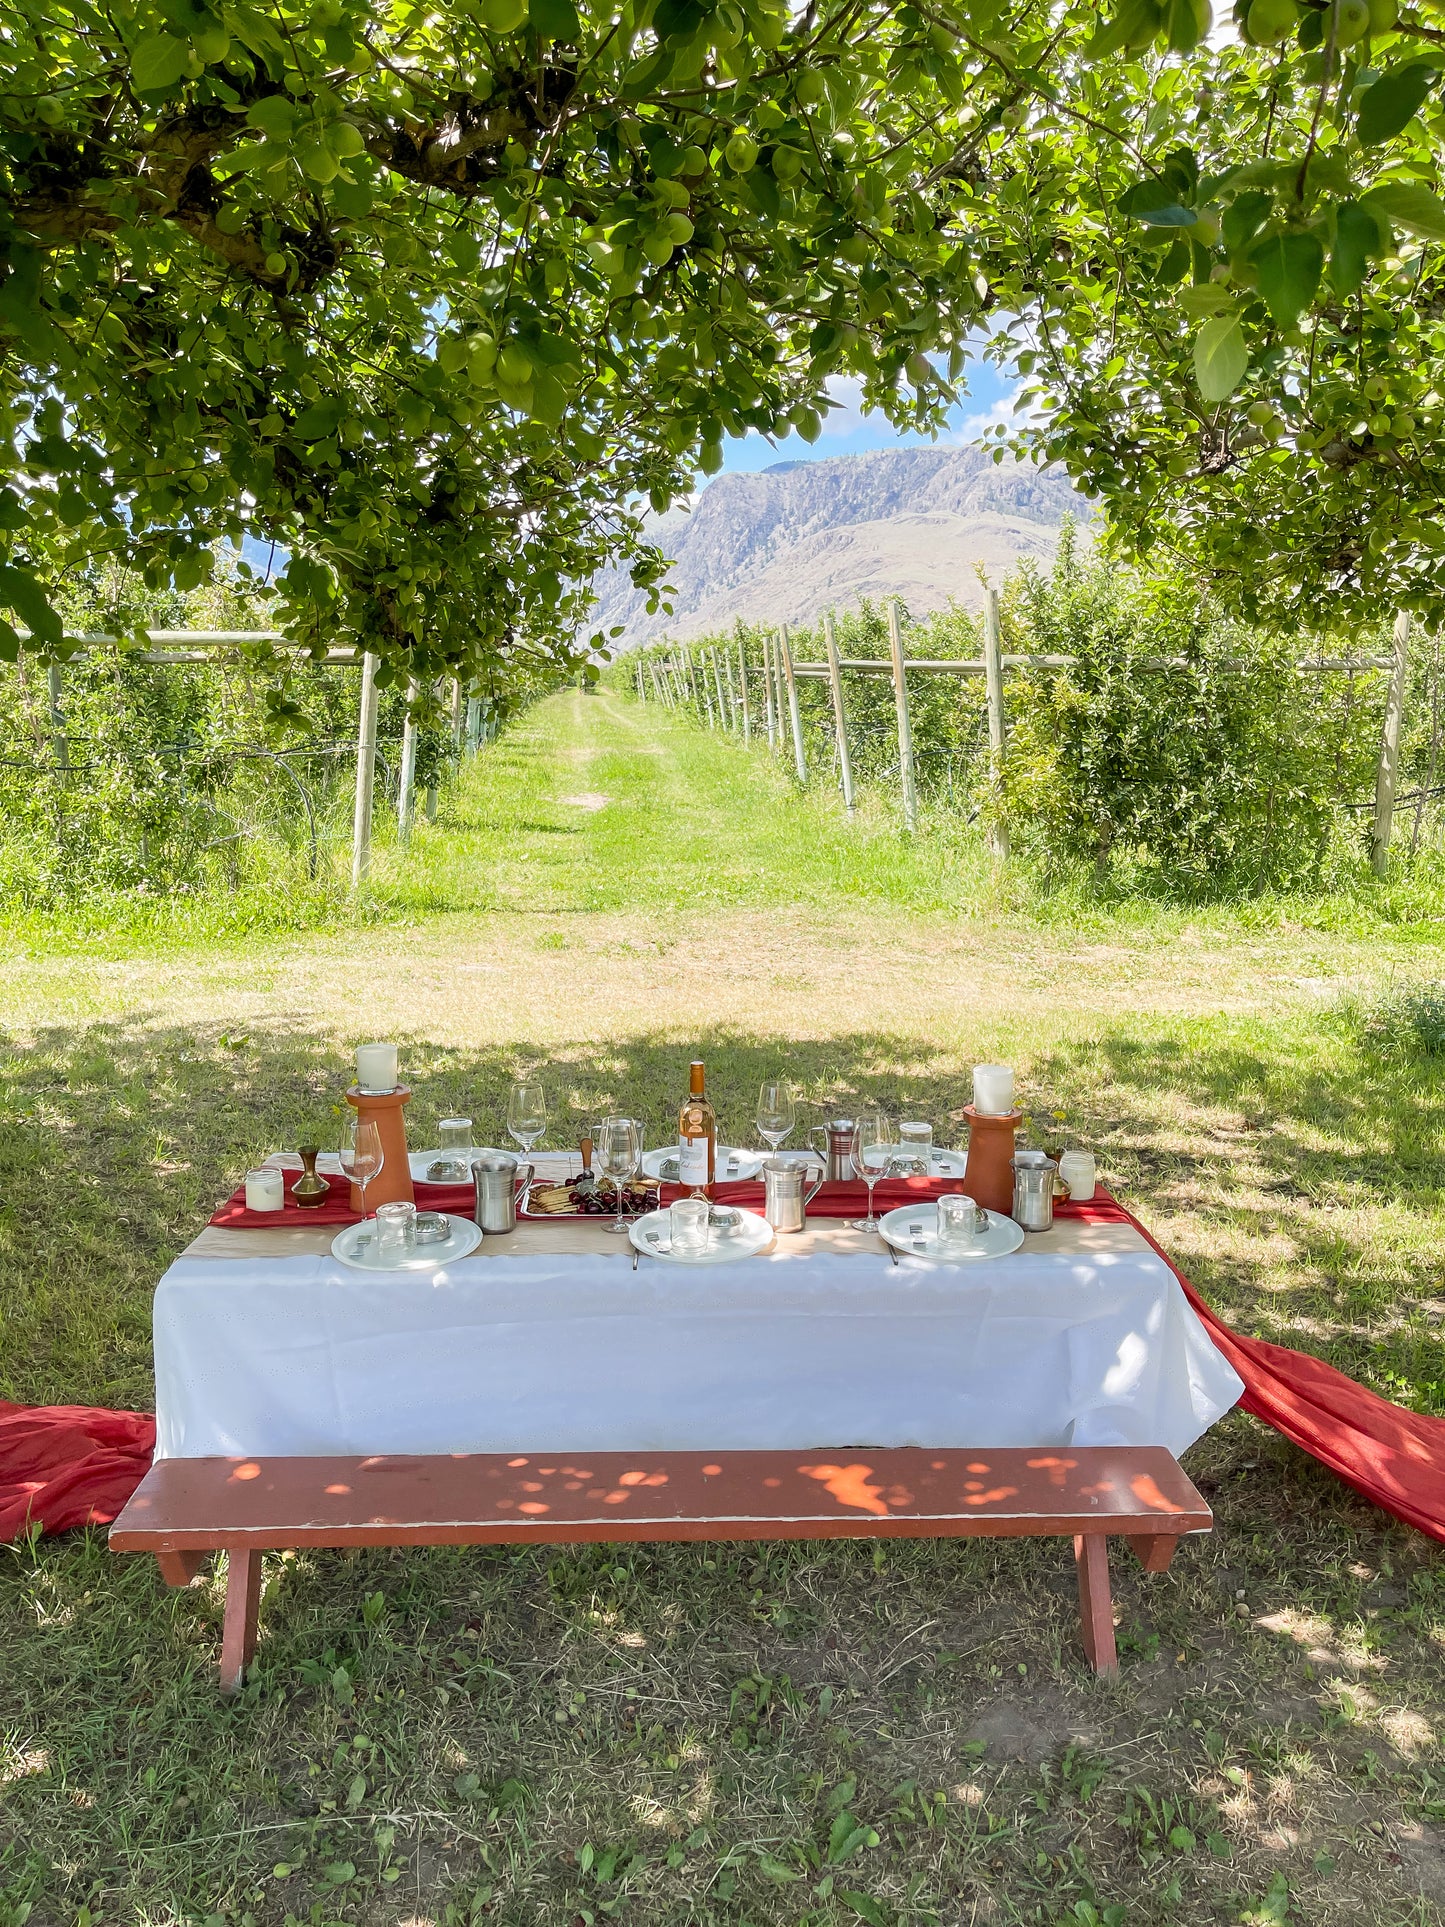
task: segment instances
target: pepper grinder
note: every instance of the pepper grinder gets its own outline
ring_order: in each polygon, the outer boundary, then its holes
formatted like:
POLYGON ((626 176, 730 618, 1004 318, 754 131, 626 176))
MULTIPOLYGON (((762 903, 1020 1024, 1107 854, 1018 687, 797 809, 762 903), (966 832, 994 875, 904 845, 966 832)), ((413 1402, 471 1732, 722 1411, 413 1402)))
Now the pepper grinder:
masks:
POLYGON ((291 1188, 292 1201, 299 1206, 308 1208, 319 1207, 329 1199, 330 1189, 324 1178, 318 1175, 315 1167, 319 1154, 319 1146, 309 1145, 298 1148, 304 1171, 291 1188))

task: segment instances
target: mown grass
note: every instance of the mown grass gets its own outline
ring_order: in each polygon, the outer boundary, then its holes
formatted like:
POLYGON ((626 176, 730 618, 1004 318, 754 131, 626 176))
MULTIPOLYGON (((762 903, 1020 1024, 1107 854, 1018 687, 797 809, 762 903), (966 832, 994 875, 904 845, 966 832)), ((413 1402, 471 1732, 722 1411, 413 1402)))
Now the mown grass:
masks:
MULTIPOLYGON (((326 1554, 269 1560, 258 1667, 237 1707, 213 1695, 220 1575, 178 1595, 91 1533, 0 1550, 0 1927, 81 1923, 567 1927, 614 1918, 659 1927, 960 1927, 966 1923, 1437 1923, 1445 1919, 1445 1560, 1253 1421, 1234 1414, 1188 1455, 1219 1524, 1159 1579, 1116 1562, 1123 1679, 1103 1687, 1080 1664, 1067 1548, 1004 1544, 326 1554)), ((418 1128, 457 1107, 495 1128, 517 1062, 539 1064, 553 1099, 553 1143, 622 1096, 664 1133, 686 1054, 702 1049, 725 1125, 744 1134, 760 1078, 786 1062, 813 1116, 864 1091, 945 1123, 980 1056, 1006 1055, 1034 1107, 1056 1109, 1215 1304, 1244 1328, 1321 1353, 1403 1403, 1445 1413, 1444 1059, 1372 1031, 1334 986, 1428 966, 1438 930, 1375 935, 1245 929, 1224 909, 1044 928, 1007 904, 960 921, 954 884, 880 822, 847 844, 826 801, 800 801, 766 760, 581 696, 540 713, 469 777, 453 826, 421 841, 397 927, 122 961, 34 957, 6 980, 0 1143, 0 1395, 148 1405, 150 1292, 161 1269, 258 1153, 329 1126, 358 1029, 404 1035, 418 1128), (719 1016, 720 994, 752 945, 797 926, 788 983, 750 982, 742 1016, 719 1016), (913 1005, 898 988, 936 971, 966 941, 968 994, 913 1005)))

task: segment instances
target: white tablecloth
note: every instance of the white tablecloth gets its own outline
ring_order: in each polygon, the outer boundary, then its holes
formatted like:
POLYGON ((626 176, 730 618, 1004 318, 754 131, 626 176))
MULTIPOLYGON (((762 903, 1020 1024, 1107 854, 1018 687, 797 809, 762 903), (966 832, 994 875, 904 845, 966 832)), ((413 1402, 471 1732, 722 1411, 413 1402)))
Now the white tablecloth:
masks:
POLYGON ((783 1247, 776 1255, 694 1272, 647 1261, 634 1273, 627 1250, 556 1254, 524 1249, 521 1233, 506 1257, 475 1257, 437 1274, 376 1279, 323 1256, 180 1258, 159 1283, 154 1309, 159 1453, 168 1456, 797 1448, 831 1445, 977 1447, 1157 1443, 1179 1453, 1240 1397, 1242 1382, 1212 1344, 1167 1267, 1149 1249, 1085 1254, 1031 1251, 973 1268, 890 1262, 877 1247, 856 1254, 783 1247))

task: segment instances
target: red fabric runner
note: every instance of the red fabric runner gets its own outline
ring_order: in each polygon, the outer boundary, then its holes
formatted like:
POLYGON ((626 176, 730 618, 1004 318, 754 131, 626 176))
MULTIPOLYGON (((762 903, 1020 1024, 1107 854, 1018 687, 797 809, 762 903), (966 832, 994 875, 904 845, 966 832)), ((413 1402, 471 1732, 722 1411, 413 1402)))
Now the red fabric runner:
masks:
MULTIPOLYGON (((1240 1336, 1219 1320, 1135 1217, 1102 1191, 1089 1205, 1059 1204, 1058 1217, 1133 1224, 1170 1268, 1216 1344, 1246 1384, 1241 1406, 1312 1455, 1376 1505, 1435 1539, 1445 1541, 1445 1419, 1414 1413, 1391 1403, 1312 1355, 1240 1336)), ((113 1519, 149 1467, 154 1444, 154 1420, 147 1415, 72 1407, 30 1408, 0 1402, 0 1542, 14 1537, 33 1519, 50 1531, 113 1519)), ((334 1179, 335 1200, 307 1212, 288 1203, 282 1214, 250 1214, 233 1198, 211 1221, 224 1225, 352 1222, 343 1180, 334 1179)), ((877 1209, 924 1200, 957 1187, 957 1180, 886 1180, 874 1188, 877 1209)), ((817 1216, 861 1216, 866 1200, 865 1186, 829 1185, 808 1209, 817 1216)), ((469 1186, 417 1186, 418 1202, 426 1208, 460 1211, 469 1186)), ((719 1200, 757 1209, 761 1184, 742 1182, 717 1187, 719 1200)))
MULTIPOLYGON (((294 1202, 290 1188, 301 1174, 297 1168, 284 1172, 284 1203, 280 1212, 255 1212, 246 1208, 244 1184, 212 1214, 209 1224, 226 1229, 262 1229, 306 1225, 340 1225, 359 1222, 362 1214, 351 1208, 349 1180, 338 1174, 318 1173, 328 1186, 329 1198, 318 1206, 302 1207, 294 1202)), ((414 1182, 414 1191, 417 1208, 471 1217, 475 1209, 475 1193, 471 1183, 443 1184, 414 1182)))
POLYGON ((114 1519, 150 1467, 155 1441, 155 1420, 150 1415, 81 1407, 27 1407, 0 1401, 0 1542, 10 1541, 36 1521, 49 1533, 75 1526, 107 1523, 114 1519))

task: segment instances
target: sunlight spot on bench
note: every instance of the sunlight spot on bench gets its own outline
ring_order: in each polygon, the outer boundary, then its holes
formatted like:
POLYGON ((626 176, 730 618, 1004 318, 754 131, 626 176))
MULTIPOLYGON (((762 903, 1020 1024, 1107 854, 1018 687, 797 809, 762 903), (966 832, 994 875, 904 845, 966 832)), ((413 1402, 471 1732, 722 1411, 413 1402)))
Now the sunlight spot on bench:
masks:
POLYGON ((701 1469, 704 1476, 711 1477, 719 1476, 722 1471, 722 1467, 718 1464, 710 1463, 704 1465, 701 1469))
POLYGON ((571 1492, 579 1491, 583 1489, 583 1484, 582 1480, 572 1479, 564 1481, 564 1490, 571 1492))
POLYGON ((653 1473, 645 1478, 642 1482, 645 1487, 654 1488, 667 1485, 669 1476, 665 1473, 653 1473))
POLYGON ((325 1488, 326 1495, 345 1495, 350 1493, 351 1487, 345 1484, 332 1484, 325 1488))
POLYGON ((616 1490, 605 1495, 604 1503, 611 1505, 623 1503, 630 1496, 629 1492, 622 1490, 616 1490))
POLYGON ((777 1489, 781 1487, 782 1481, 776 1477, 768 1477, 763 1480, 764 1487, 770 1489, 777 1489))
POLYGON ((969 1505, 975 1506, 998 1503, 1016 1496, 1018 1489, 1013 1487, 999 1487, 991 1490, 969 1495, 964 1502, 969 1505))
POLYGON ((599 1487, 588 1490, 586 1495, 589 1499, 598 1500, 602 1499, 605 1495, 604 1488, 599 1487))
POLYGON ((618 1485, 622 1487, 631 1487, 641 1485, 648 1482, 646 1474, 639 1470, 631 1470, 619 1476, 618 1485))
POLYGON ((555 1467, 540 1466, 537 1468, 540 1475, 544 1477, 553 1476, 556 1470, 555 1467))
POLYGON ((835 1500, 877 1516, 887 1516, 888 1509, 878 1490, 867 1483, 872 1474, 872 1467, 862 1464, 843 1466, 825 1464, 798 1468, 803 1475, 818 1480, 835 1500))
POLYGON ((253 1461, 236 1466, 230 1475, 231 1481, 250 1481, 259 1477, 261 1473, 261 1467, 253 1461))
POLYGON ((507 1460, 508 1466, 513 1468, 526 1466, 530 1461, 524 1457, 517 1457, 507 1460))
POLYGON ((972 1474, 987 1473, 990 1469, 989 1465, 984 1462, 972 1462, 966 1465, 965 1470, 972 1474))
POLYGON ((546 1503, 537 1501, 525 1501, 520 1503, 517 1509, 524 1514, 538 1515, 547 1513, 551 1508, 546 1503))
POLYGON ((1144 1503, 1158 1510, 1166 1512, 1175 1512, 1180 1509, 1169 1501, 1162 1493, 1153 1477, 1148 1474, 1137 1474, 1130 1480, 1130 1488, 1134 1495, 1144 1503))
POLYGON ((544 1488, 540 1482, 534 1481, 521 1482, 521 1489, 526 1492, 533 1493, 541 1492, 544 1488))

